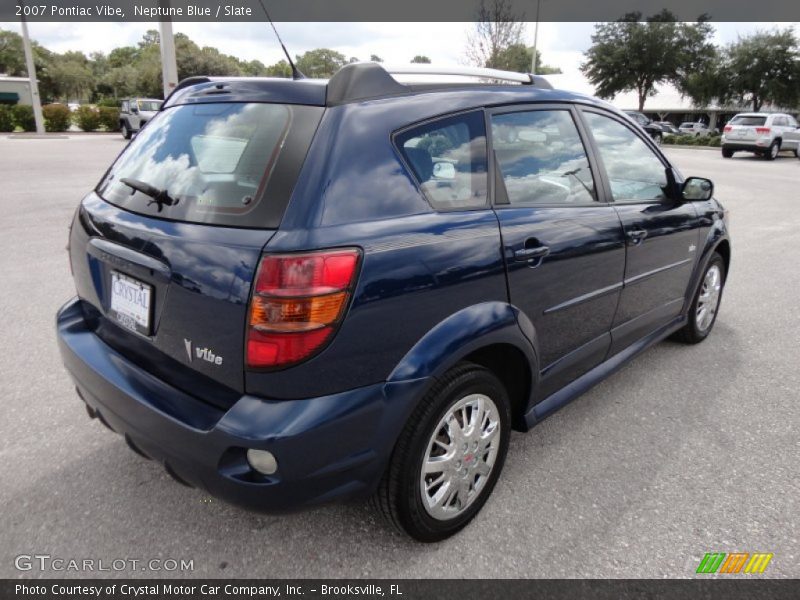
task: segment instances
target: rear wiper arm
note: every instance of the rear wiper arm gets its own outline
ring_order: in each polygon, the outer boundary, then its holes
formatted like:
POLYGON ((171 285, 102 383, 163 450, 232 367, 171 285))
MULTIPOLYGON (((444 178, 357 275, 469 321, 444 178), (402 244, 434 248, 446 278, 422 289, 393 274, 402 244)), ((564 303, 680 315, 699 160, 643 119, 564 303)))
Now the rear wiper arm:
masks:
POLYGON ((145 182, 136 179, 128 178, 121 178, 120 182, 135 190, 140 192, 152 198, 148 203, 148 206, 154 203, 157 205, 158 212, 161 212, 164 205, 170 206, 177 204, 178 200, 171 197, 166 190, 159 189, 145 182))

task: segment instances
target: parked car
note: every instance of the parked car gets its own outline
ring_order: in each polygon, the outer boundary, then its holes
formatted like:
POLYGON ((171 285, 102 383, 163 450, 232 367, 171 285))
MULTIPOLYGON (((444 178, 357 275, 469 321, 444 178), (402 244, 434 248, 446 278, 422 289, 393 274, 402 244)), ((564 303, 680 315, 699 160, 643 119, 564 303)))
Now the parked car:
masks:
POLYGON ((791 151, 800 158, 800 130, 798 130, 798 123, 793 116, 781 113, 740 113, 733 117, 724 128, 722 138, 722 157, 731 158, 735 152, 740 151, 754 152, 768 160, 774 160, 782 150, 791 151))
POLYGON ((709 135, 710 132, 708 128, 704 123, 700 122, 684 122, 679 126, 679 130, 681 134, 688 135, 693 135, 697 137, 709 135))
POLYGON ((120 111, 120 131, 125 139, 129 139, 135 134, 158 112, 162 105, 162 100, 146 98, 130 98, 122 101, 120 111))
POLYGON ((663 128, 641 112, 635 111, 627 110, 623 113, 640 125, 657 144, 661 144, 663 137, 663 128))
POLYGON ((681 133, 679 129, 673 123, 666 121, 659 121, 655 123, 661 127, 664 134, 677 135, 681 133))
POLYGON ((79 103, 71 102, 73 103, 68 103, 67 105, 70 111, 73 112, 77 111, 80 107, 81 106, 79 103))
POLYGON ((162 464, 173 478, 250 509, 273 511, 368 495, 391 523, 421 541, 439 541, 464 527, 480 511, 501 473, 512 429, 526 431, 668 335, 689 343, 702 342, 712 332, 731 261, 727 217, 708 179, 683 176, 631 119, 597 99, 553 89, 540 77, 473 68, 429 69, 448 81, 417 86, 401 84, 378 63, 347 65, 329 80, 196 77, 181 83, 78 207, 70 231, 68 251, 77 294, 57 312, 57 336, 63 361, 89 414, 119 434, 133 450, 162 464), (452 85, 452 75, 474 74, 506 83, 452 85))

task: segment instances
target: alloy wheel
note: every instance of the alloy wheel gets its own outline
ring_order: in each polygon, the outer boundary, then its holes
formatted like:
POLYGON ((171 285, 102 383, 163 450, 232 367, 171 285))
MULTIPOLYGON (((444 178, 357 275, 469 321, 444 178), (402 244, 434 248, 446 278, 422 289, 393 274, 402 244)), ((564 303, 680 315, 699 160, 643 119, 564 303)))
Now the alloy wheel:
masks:
POLYGON ((428 443, 421 467, 420 480, 420 491, 424 508, 431 517, 438 520, 449 520, 461 514, 478 498, 489 479, 496 462, 501 440, 501 425, 499 411, 492 399, 483 394, 469 394, 451 406, 436 426, 428 443))
POLYGON ((706 331, 712 324, 718 308, 722 285, 722 278, 719 266, 715 264, 710 267, 706 273, 698 299, 696 311, 696 322, 697 328, 701 331, 706 331))

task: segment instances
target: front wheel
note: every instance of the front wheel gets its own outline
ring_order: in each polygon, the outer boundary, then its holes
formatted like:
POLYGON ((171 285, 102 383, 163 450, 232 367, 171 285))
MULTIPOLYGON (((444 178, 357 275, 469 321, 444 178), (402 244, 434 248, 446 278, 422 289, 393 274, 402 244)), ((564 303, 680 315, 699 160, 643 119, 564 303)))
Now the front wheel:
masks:
POLYGON ((674 338, 686 343, 695 344, 703 341, 710 333, 715 323, 725 282, 725 265, 722 256, 715 252, 711 257, 699 286, 696 292, 689 310, 687 324, 675 334, 674 338))
POLYGON ((502 383, 487 369, 471 363, 461 363, 443 376, 426 395, 412 414, 400 436, 373 502, 389 523, 399 530, 422 542, 436 542, 451 536, 467 525, 480 510, 491 493, 502 469, 510 440, 510 402, 502 383))
POLYGON ((128 140, 131 139, 132 133, 127 123, 128 122, 123 122, 121 126, 121 133, 124 139, 128 140))

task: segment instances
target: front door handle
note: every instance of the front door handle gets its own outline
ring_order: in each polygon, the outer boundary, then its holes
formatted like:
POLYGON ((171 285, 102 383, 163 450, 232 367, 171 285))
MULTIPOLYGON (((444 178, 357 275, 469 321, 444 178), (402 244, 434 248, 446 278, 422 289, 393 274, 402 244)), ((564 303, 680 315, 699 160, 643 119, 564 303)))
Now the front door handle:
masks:
POLYGON ((641 244, 648 234, 647 230, 639 229, 632 230, 627 230, 626 234, 630 244, 633 245, 637 245, 641 244))

